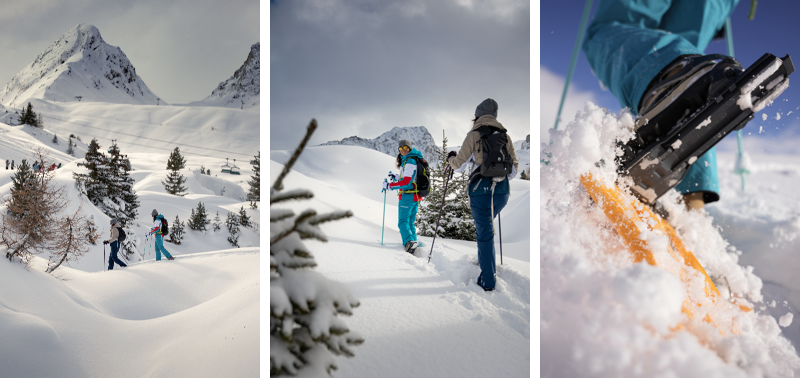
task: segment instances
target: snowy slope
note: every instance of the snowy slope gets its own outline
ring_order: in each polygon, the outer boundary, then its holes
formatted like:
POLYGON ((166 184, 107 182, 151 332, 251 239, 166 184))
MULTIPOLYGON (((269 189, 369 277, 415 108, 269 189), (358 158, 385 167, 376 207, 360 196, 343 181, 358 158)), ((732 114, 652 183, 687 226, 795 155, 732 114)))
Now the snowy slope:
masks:
MULTIPOLYGON (((351 146, 307 147, 284 182, 285 189, 306 188, 314 191, 315 199, 277 207, 299 210, 312 208, 321 213, 339 209, 352 210, 354 217, 327 224, 322 227, 329 239, 329 243, 307 242, 319 265, 315 270, 334 280, 344 282, 361 303, 352 317, 344 319, 348 326, 365 338, 365 343, 355 348, 355 359, 338 358, 336 377, 526 377, 530 375, 530 182, 513 179, 511 198, 502 214, 503 264, 497 258, 498 282, 495 292, 486 293, 475 284, 478 272, 476 243, 436 238, 430 265, 427 260, 432 238, 420 237, 425 246, 419 249, 416 258, 404 253, 397 225, 397 196, 387 195, 385 208, 384 245, 381 245, 384 199, 380 184, 387 170, 393 168, 393 158, 377 151, 351 146)), ((270 151, 270 182, 275 180, 292 151, 270 151)))
POLYGON ((30 64, 17 73, 0 92, 0 103, 21 108, 31 98, 60 102, 78 102, 77 96, 83 96, 79 101, 129 104, 166 104, 163 100, 159 101, 158 96, 153 93, 136 73, 135 68, 121 49, 106 43, 95 26, 84 24, 78 24, 59 37, 53 44, 48 47, 30 64))
POLYGON ((114 271, 88 273, 66 267, 58 268, 56 277, 44 273, 41 258, 33 269, 26 270, 22 264, 0 259, 0 358, 3 377, 163 377, 167 376, 198 377, 251 377, 259 375, 259 248, 244 248, 210 253, 195 253, 178 257, 169 263, 150 261, 114 271))
POLYGON ((251 46, 251 50, 242 66, 234 72, 233 76, 219 84, 208 97, 200 101, 193 102, 188 104, 190 106, 217 106, 237 108, 251 108, 260 106, 260 42, 251 46))
MULTIPOLYGON (((633 124, 629 113, 613 114, 590 104, 562 130, 550 132, 553 144, 541 146, 540 158, 550 161, 548 165, 540 165, 541 183, 540 211, 541 253, 540 263, 541 281, 541 374, 548 377, 581 376, 619 377, 638 376, 725 377, 796 376, 800 371, 797 325, 792 320, 798 298, 796 286, 789 277, 796 277, 796 258, 790 252, 797 234, 794 217, 797 208, 790 200, 789 189, 778 189, 783 170, 765 169, 749 178, 754 192, 740 193, 741 179, 731 174, 734 154, 719 153, 719 172, 722 183, 722 201, 708 206, 708 212, 687 212, 673 191, 660 200, 671 214, 670 221, 719 289, 722 297, 753 305, 755 311, 743 312, 734 307, 719 316, 734 319, 740 334, 723 336, 712 326, 697 319, 689 321, 680 310, 687 291, 681 281, 663 269, 642 263, 633 265, 630 254, 606 217, 592 202, 578 180, 580 175, 589 172, 607 182, 615 182, 614 166, 595 166, 598 160, 613 161, 615 138, 624 137, 626 125, 633 124), (678 322, 689 322, 692 332, 671 330, 678 322)), ((795 159, 781 157, 777 167, 793 167, 795 159)), ((641 238, 648 240, 653 236, 643 231, 641 238)))

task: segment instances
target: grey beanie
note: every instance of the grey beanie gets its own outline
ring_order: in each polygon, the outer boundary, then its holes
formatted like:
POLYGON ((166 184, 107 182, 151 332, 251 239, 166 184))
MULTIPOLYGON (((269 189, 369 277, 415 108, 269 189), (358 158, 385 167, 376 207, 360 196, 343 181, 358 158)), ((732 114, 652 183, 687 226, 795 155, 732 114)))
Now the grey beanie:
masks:
POLYGON ((401 146, 406 146, 410 149, 413 149, 412 144, 410 141, 403 139, 404 140, 400 140, 399 143, 398 148, 403 147, 401 146))
POLYGON ((113 217, 110 221, 111 226, 112 225, 116 225, 117 224, 117 220, 114 218, 113 217))
POLYGON ((498 105, 496 101, 490 98, 488 98, 478 105, 475 111, 475 117, 478 118, 485 115, 490 115, 496 118, 498 113, 498 105))
POLYGON ((151 214, 152 216, 156 216, 158 215, 158 211, 155 209, 153 210, 152 210, 151 214))

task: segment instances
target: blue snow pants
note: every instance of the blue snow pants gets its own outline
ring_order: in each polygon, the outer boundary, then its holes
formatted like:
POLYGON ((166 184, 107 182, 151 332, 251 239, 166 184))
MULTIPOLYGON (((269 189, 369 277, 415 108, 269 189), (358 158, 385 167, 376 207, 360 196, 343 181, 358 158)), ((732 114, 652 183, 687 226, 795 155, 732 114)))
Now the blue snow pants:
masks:
POLYGON ((402 240, 402 241, 404 247, 408 241, 417 241, 416 226, 415 227, 416 216, 419 204, 419 202, 413 201, 413 194, 404 194, 399 201, 398 221, 398 225, 402 240))
POLYGON ((476 237, 478 249, 478 259, 481 272, 478 281, 478 285, 485 289, 494 289, 496 282, 495 250, 493 220, 507 204, 510 197, 508 179, 496 185, 493 194, 491 188, 491 179, 482 178, 479 182, 469 183, 469 193, 470 205, 476 228, 476 237))
POLYGON ((108 270, 113 270, 114 264, 115 263, 121 267, 126 267, 127 265, 118 258, 118 254, 120 247, 119 241, 115 241, 110 243, 111 251, 109 257, 108 264, 108 270))
MULTIPOLYGON (((650 83, 662 69, 682 54, 702 54, 715 35, 724 25, 740 0, 600 0, 595 15, 586 33, 583 50, 594 72, 600 80, 615 96, 623 107, 629 107, 635 115, 642 96, 650 83)), ((675 189, 684 194, 701 191, 706 192, 706 202, 718 201, 719 182, 717 176, 715 151, 713 147, 690 167, 683 181, 675 189)))
POLYGON ((168 258, 172 257, 170 253, 164 248, 163 243, 163 235, 159 233, 155 235, 155 239, 154 243, 156 255, 156 260, 159 261, 161 260, 161 253, 163 252, 166 258, 168 258))

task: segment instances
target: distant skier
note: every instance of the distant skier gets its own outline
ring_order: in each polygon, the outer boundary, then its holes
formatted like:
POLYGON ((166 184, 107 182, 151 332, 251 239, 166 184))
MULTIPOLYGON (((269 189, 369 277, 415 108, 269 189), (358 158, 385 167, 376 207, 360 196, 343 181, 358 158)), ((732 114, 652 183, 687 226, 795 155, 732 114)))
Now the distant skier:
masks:
POLYGON ((111 252, 109 256, 108 264, 108 270, 113 270, 114 265, 115 261, 120 267, 127 267, 127 265, 118 258, 118 252, 120 247, 119 236, 119 227, 116 219, 111 219, 110 222, 111 229, 110 230, 110 239, 103 241, 104 245, 110 244, 111 248, 111 252))
POLYGON ((451 168, 458 172, 466 171, 470 176, 468 186, 470 205, 475 223, 479 265, 482 271, 476 283, 486 291, 494 290, 496 282, 496 275, 493 219, 498 215, 508 202, 510 195, 509 180, 514 178, 518 170, 518 161, 511 137, 507 135, 504 126, 497 121, 498 103, 489 97, 477 106, 472 128, 468 133, 458 152, 452 151, 448 154, 447 160, 451 168), (492 168, 497 161, 497 169, 492 168), (496 160, 501 156, 501 160, 496 160))
POLYGON ((400 173, 391 175, 392 181, 391 183, 384 181, 383 186, 383 190, 398 190, 399 203, 398 204, 398 225, 405 251, 414 254, 418 245, 415 222, 419 203, 422 199, 417 188, 417 179, 418 170, 417 163, 415 158, 423 159, 422 155, 419 151, 412 147, 412 143, 407 140, 400 140, 398 149, 399 153, 396 159, 396 167, 401 169, 400 173))
POLYGON ((170 253, 165 249, 163 245, 162 222, 164 216, 159 214, 155 208, 151 213, 154 222, 153 227, 147 234, 147 236, 151 235, 155 235, 154 245, 155 245, 156 258, 157 262, 161 260, 161 253, 164 253, 168 260, 174 260, 170 253))
POLYGON ((12 170, 15 169, 15 163, 13 159, 11 162, 11 168, 12 170))
POLYGON ((6 160, 6 167, 5 167, 7 171, 9 168, 9 160, 6 160))
MULTIPOLYGON (((717 80, 727 80, 729 76, 741 73, 743 69, 739 62, 730 57, 703 56, 703 52, 715 36, 722 35, 726 20, 732 13, 739 0, 678 0, 634 1, 600 0, 583 44, 583 50, 596 76, 616 97, 622 106, 641 116, 654 108, 656 114, 664 109, 656 107, 662 98, 689 98, 707 92, 707 88, 717 80)), ((715 149, 711 148, 690 166, 683 180, 674 189, 680 192, 688 209, 703 209, 705 204, 719 200, 719 184, 715 149)))

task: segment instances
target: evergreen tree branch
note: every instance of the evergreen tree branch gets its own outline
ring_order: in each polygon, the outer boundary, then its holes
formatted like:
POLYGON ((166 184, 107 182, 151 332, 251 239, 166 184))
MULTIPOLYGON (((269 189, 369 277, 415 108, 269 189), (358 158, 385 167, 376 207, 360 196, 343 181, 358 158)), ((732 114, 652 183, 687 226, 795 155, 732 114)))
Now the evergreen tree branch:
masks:
POLYGON ((282 181, 291 169, 294 164, 304 149, 306 144, 317 127, 317 123, 316 119, 312 119, 308 125, 306 134, 300 144, 296 149, 291 157, 284 167, 282 171, 277 178, 272 188, 275 191, 279 191, 283 189, 282 181))

